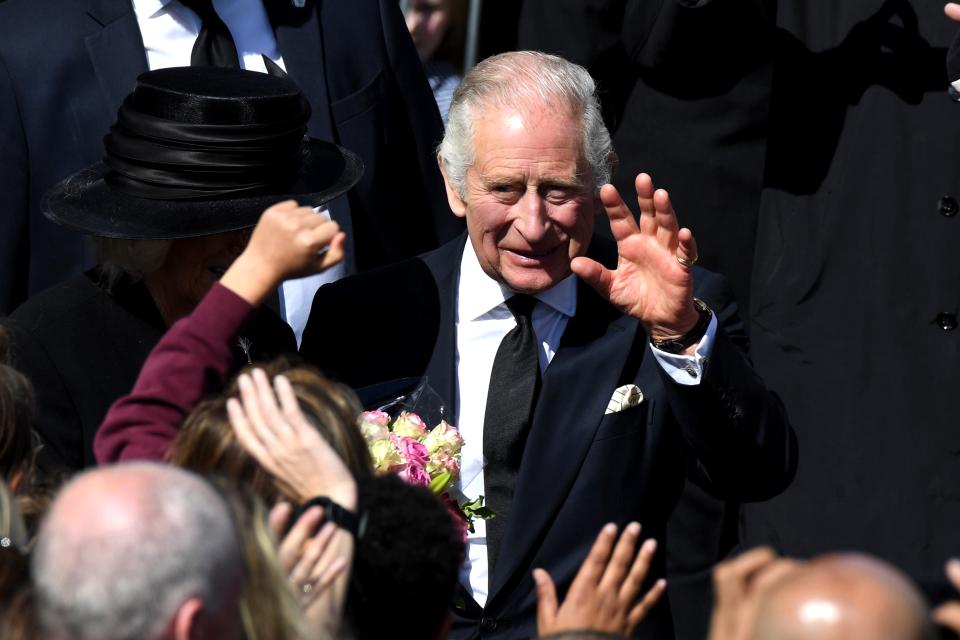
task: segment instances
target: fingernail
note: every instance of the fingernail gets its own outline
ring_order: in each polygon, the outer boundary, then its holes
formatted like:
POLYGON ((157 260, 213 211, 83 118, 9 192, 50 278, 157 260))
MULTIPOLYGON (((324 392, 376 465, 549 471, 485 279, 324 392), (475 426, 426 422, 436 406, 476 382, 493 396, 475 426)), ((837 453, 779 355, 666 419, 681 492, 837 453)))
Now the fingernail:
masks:
POLYGON ((647 552, 653 554, 656 550, 658 545, 656 540, 651 538, 644 542, 644 546, 647 552))
POLYGON ((641 530, 641 526, 636 522, 632 522, 627 525, 625 532, 631 534, 629 535, 635 536, 639 535, 641 530))
POLYGON ((608 523, 603 527, 602 532, 606 534, 616 534, 617 530, 617 525, 614 523, 608 523))

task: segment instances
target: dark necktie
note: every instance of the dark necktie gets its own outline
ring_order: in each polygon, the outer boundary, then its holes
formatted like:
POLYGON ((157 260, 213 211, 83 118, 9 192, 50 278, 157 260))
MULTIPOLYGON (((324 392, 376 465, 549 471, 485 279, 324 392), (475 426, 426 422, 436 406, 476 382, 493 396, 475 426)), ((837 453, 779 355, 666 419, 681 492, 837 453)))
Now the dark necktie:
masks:
MULTIPOLYGON (((232 68, 240 68, 239 57, 235 43, 229 29, 216 12, 211 0, 180 0, 181 4, 191 9, 201 18, 202 24, 191 53, 191 66, 212 66, 232 68)), ((261 55, 268 74, 277 77, 287 77, 286 72, 275 62, 265 55, 261 55)))
POLYGON ((239 58, 234 40, 226 25, 216 12, 211 0, 180 0, 181 4, 191 9, 200 17, 202 24, 191 54, 191 66, 210 66, 234 68, 240 68, 239 58))
POLYGON ((506 302, 517 322, 517 326, 504 336, 496 355, 492 369, 484 417, 483 436, 483 449, 486 462, 484 473, 485 503, 497 513, 496 517, 486 522, 488 562, 491 574, 499 552, 499 546, 509 515, 517 476, 540 384, 540 377, 537 340, 532 327, 531 314, 537 299, 526 295, 515 295, 506 302))

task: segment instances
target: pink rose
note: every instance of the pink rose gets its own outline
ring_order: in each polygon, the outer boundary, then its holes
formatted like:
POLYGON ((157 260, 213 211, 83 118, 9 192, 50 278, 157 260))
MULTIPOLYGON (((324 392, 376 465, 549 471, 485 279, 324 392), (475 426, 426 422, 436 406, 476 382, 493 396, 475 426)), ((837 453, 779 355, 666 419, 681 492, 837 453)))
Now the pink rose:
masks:
POLYGON ((427 470, 432 476, 439 473, 446 472, 450 473, 454 481, 459 477, 460 469, 460 462, 457 456, 452 455, 443 450, 438 450, 430 456, 430 459, 426 467, 427 470))
POLYGON ((420 441, 428 432, 426 425, 417 414, 409 412, 402 412, 398 418, 393 422, 392 429, 393 433, 402 436, 413 438, 420 441))
POLYGON ((423 445, 413 438, 400 436, 394 434, 390 437, 394 445, 406 462, 418 464, 421 467, 425 467, 429 461, 429 453, 423 445))
POLYGON ((362 434, 368 443, 372 443, 389 437, 389 415, 383 412, 377 411, 362 413, 360 417, 360 429, 362 434))
POLYGON ((409 462, 403 469, 399 471, 397 475, 403 480, 409 484, 419 486, 428 486, 431 480, 429 475, 426 471, 423 466, 415 462, 409 462))

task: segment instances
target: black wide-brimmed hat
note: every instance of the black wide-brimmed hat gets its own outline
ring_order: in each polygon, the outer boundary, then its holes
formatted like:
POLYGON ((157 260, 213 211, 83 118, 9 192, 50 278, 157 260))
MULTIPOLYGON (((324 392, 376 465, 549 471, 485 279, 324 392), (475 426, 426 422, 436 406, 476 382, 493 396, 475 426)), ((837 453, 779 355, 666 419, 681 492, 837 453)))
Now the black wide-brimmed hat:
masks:
POLYGON ((142 73, 134 90, 119 109, 116 123, 105 139, 105 159, 60 182, 44 196, 41 207, 47 218, 65 226, 96 236, 138 239, 171 239, 220 233, 254 226, 265 208, 282 200, 294 199, 303 205, 318 206, 342 194, 356 184, 363 172, 363 162, 352 152, 329 142, 304 138, 311 107, 293 81, 250 71, 212 67, 179 67, 142 73))

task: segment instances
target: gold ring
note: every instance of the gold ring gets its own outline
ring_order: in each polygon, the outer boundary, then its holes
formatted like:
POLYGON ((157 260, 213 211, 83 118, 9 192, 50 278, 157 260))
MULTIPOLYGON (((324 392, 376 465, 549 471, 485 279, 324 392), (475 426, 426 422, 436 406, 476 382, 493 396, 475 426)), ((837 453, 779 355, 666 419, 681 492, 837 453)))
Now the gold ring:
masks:
POLYGON ((679 263, 685 267, 689 268, 695 265, 698 261, 698 256, 692 259, 688 259, 683 257, 679 255, 675 255, 676 258, 679 263))

